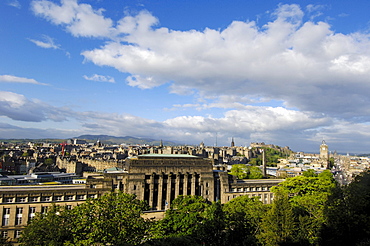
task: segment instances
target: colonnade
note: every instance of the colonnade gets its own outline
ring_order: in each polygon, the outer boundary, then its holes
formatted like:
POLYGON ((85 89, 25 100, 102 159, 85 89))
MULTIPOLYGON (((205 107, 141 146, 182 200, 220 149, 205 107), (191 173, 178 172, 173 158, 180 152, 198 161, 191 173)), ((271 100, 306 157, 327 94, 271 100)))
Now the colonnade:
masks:
POLYGON ((169 208, 170 204, 177 196, 182 195, 201 195, 200 175, 196 173, 190 173, 177 173, 163 174, 165 173, 158 174, 154 173, 151 175, 146 175, 145 180, 144 196, 144 200, 148 201, 149 206, 153 209, 158 210, 163 210, 169 208))

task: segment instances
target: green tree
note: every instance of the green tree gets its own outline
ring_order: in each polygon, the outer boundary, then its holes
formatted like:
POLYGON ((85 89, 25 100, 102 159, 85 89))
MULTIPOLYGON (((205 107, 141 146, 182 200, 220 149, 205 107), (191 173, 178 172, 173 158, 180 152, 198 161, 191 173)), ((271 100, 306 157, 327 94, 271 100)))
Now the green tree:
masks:
POLYGON ((304 171, 302 175, 305 177, 316 177, 318 176, 315 171, 316 170, 311 169, 307 169, 309 170, 304 171))
POLYGON ((125 245, 129 244, 136 245, 142 243, 147 238, 149 229, 152 222, 141 217, 142 212, 149 208, 147 204, 143 201, 138 200, 135 195, 128 194, 120 192, 113 192, 104 195, 98 199, 90 200, 74 208, 71 212, 73 218, 71 228, 73 235, 73 243, 76 245, 92 245, 96 244, 107 245, 125 245))
POLYGON ((198 233, 200 239, 208 245, 220 246, 225 244, 225 221, 224 212, 222 206, 220 202, 214 202, 208 206, 205 210, 202 216, 204 218, 202 227, 201 228, 200 233, 198 233))
POLYGON ((244 164, 234 164, 231 169, 230 172, 230 174, 235 176, 239 179, 260 179, 264 177, 260 168, 256 166, 248 166, 244 164))
POLYGON ((259 197, 250 198, 247 196, 239 196, 224 204, 223 209, 225 216, 226 229, 226 233, 225 238, 229 245, 257 245, 257 240, 256 235, 259 233, 262 216, 265 212, 265 207, 259 199, 259 197))
POLYGON ((46 214, 37 213, 28 226, 24 230, 20 239, 21 245, 46 245, 50 246, 65 245, 137 245, 142 243, 148 239, 148 234, 149 228, 152 224, 152 221, 143 219, 141 215, 143 211, 148 209, 147 204, 143 201, 137 200, 135 195, 126 194, 121 192, 108 193, 97 199, 89 200, 75 207, 71 210, 67 210, 62 207, 52 206, 46 214))
POLYGON ((63 245, 64 243, 72 240, 72 234, 70 230, 71 223, 69 211, 64 209, 64 207, 53 206, 50 207, 48 212, 44 214, 40 213, 36 213, 35 217, 33 218, 23 231, 20 240, 20 244, 24 246, 32 246, 36 245, 43 246, 56 246, 63 245))
POLYGON ((239 179, 243 179, 247 178, 248 174, 248 169, 246 165, 244 164, 234 164, 231 169, 230 172, 230 174, 235 176, 239 179))
POLYGON ((322 243, 324 245, 370 245, 370 175, 370 171, 366 170, 355 178, 353 182, 341 189, 337 188, 329 200, 328 205, 326 208, 325 213, 327 219, 326 224, 323 230, 322 243))
POLYGON ((183 196, 181 195, 172 201, 170 209, 166 211, 165 216, 157 225, 156 228, 155 237, 159 238, 164 237, 182 237, 192 235, 194 235, 201 230, 202 224, 204 219, 203 214, 206 209, 210 204, 201 196, 183 196))
POLYGON ((153 230, 153 239, 161 239, 160 242, 166 242, 167 238, 172 243, 175 239, 178 244, 186 242, 194 245, 206 243, 208 245, 223 245, 224 221, 223 212, 221 204, 218 202, 211 203, 199 196, 179 196, 174 200, 172 201, 170 209, 166 211, 165 216, 162 220, 158 222, 153 230))
POLYGON ((263 174, 260 168, 255 166, 249 166, 248 169, 248 174, 247 178, 250 179, 259 179, 263 178, 263 174))
POLYGON ((297 226, 293 209, 289 201, 288 194, 283 192, 279 192, 275 193, 275 199, 267 213, 263 216, 261 226, 261 231, 258 237, 261 244, 266 246, 289 245, 294 244, 296 240, 295 236, 297 231, 297 226))
POLYGON ((308 242, 311 244, 317 244, 320 239, 320 233, 324 224, 325 220, 324 212, 327 202, 337 185, 330 171, 326 170, 315 177, 307 176, 298 176, 293 178, 289 178, 278 186, 272 188, 272 192, 279 192, 291 195, 290 202, 293 208, 300 228, 299 235, 299 240, 302 242, 308 242))

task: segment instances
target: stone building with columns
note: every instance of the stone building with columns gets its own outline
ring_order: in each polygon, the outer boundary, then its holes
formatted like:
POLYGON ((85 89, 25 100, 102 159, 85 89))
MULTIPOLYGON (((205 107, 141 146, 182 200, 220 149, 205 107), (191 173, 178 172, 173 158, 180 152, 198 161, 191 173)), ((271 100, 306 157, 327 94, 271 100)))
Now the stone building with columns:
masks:
POLYGON ((246 181, 238 180, 233 176, 229 175, 226 171, 214 170, 211 159, 196 156, 180 154, 171 155, 161 154, 145 154, 126 159, 125 170, 122 174, 112 173, 105 174, 105 177, 110 176, 113 181, 114 187, 126 193, 135 194, 141 200, 147 201, 152 210, 162 210, 167 209, 173 200, 180 195, 196 195, 201 196, 210 201, 220 201, 224 203, 238 196, 244 195, 253 196, 260 196, 262 203, 271 203, 273 196, 269 189, 284 180, 280 179, 272 179, 250 180, 246 181))
POLYGON ((0 213, 1 221, 0 232, 3 237, 9 237, 15 240, 20 236, 21 232, 35 213, 40 212, 45 212, 48 206, 55 204, 72 208, 85 201, 89 198, 97 198, 108 192, 117 190, 136 195, 138 199, 147 201, 152 211, 163 211, 169 208, 172 201, 179 195, 196 195, 201 196, 211 202, 218 201, 225 203, 236 197, 244 195, 251 197, 258 196, 263 203, 272 203, 273 195, 270 188, 279 184, 283 179, 239 180, 222 170, 215 170, 211 159, 196 156, 181 154, 146 154, 127 158, 122 168, 116 168, 108 170, 104 173, 97 174, 87 173, 85 182, 68 185, 36 185, 0 186, 0 213))

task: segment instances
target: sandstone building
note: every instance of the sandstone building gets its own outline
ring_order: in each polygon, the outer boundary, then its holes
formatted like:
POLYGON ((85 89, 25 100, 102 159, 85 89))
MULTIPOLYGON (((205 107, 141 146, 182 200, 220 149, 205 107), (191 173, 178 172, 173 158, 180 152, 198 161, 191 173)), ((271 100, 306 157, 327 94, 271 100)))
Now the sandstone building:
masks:
POLYGON ((220 201, 224 203, 240 195, 258 196, 263 203, 271 203, 273 196, 269 189, 279 183, 282 179, 238 180, 223 170, 215 170, 211 159, 196 156, 180 154, 146 154, 127 158, 122 168, 107 169, 105 173, 92 175, 88 175, 85 180, 68 185, 64 184, 58 185, 32 185, 12 186, 0 186, 0 217, 2 218, 0 230, 3 236, 14 239, 18 238, 29 220, 38 212, 47 212, 47 207, 54 203, 68 208, 72 208, 90 198, 97 198, 107 192, 117 190, 136 195, 138 199, 147 201, 153 211, 163 211, 168 208, 173 200, 180 195, 199 195, 210 201, 220 201))

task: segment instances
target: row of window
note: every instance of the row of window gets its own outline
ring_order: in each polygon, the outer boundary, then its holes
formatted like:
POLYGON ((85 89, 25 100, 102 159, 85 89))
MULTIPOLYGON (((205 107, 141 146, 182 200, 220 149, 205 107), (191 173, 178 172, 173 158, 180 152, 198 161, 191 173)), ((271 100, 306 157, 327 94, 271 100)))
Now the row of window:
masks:
MULTIPOLYGON (((16 207, 15 225, 21 225, 23 221, 23 214, 24 208, 20 207, 18 207, 17 209, 16 207)), ((41 209, 41 211, 36 211, 36 207, 29 207, 28 220, 30 220, 34 217, 36 212, 47 213, 48 209, 48 206, 42 206, 41 209)), ((3 215, 2 222, 2 226, 8 226, 10 222, 10 208, 3 208, 3 215)), ((72 209, 72 205, 66 205, 66 209, 72 209)))
MULTIPOLYGON (((51 196, 31 197, 16 197, 18 198, 11 197, 7 197, 3 198, 3 203, 14 203, 15 200, 17 203, 36 202, 40 202, 63 201, 81 200, 85 200, 86 198, 86 195, 84 194, 82 195, 75 195, 55 196, 51 196)), ((90 194, 88 195, 87 196, 89 198, 96 198, 96 194, 90 194)))
POLYGON ((263 191, 269 191, 270 189, 270 187, 245 187, 243 188, 232 188, 231 187, 230 192, 246 192, 263 191))
MULTIPOLYGON (((264 204, 271 203, 273 201, 274 197, 273 193, 268 193, 270 194, 266 193, 268 194, 264 193, 266 194, 249 194, 250 199, 251 197, 255 197, 256 196, 260 198, 260 202, 261 200, 264 204), (269 200, 270 197, 270 202, 269 200)), ((233 195, 231 196, 227 196, 229 202, 231 198, 232 199, 237 197, 240 195, 233 195)))
MULTIPOLYGON (((19 238, 21 236, 21 232, 23 231, 19 230, 15 230, 14 233, 14 238, 19 238)), ((10 236, 8 232, 9 231, 1 231, 1 236, 4 238, 9 238, 10 236)))

